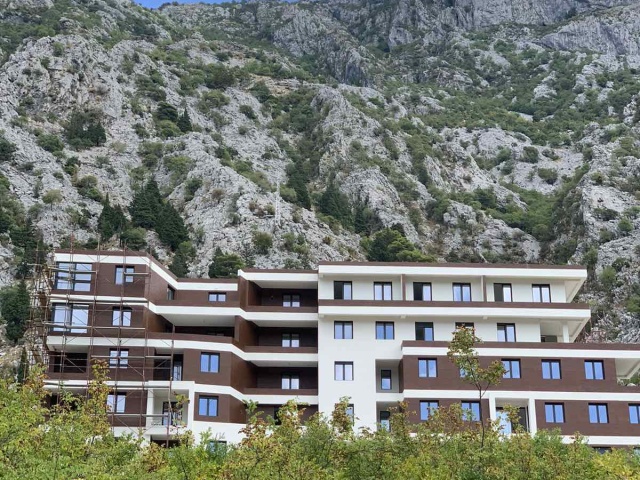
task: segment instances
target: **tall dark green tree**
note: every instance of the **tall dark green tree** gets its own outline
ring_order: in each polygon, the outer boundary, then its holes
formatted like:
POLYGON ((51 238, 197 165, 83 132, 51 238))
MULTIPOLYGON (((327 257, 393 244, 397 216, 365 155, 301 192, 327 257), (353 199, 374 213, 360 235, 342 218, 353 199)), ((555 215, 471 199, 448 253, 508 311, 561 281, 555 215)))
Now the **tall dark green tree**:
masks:
POLYGON ((7 288, 0 293, 0 312, 6 325, 6 336, 8 340, 15 344, 23 337, 29 317, 30 305, 30 298, 24 279, 16 285, 7 288))
POLYGON ((164 120, 168 120, 174 123, 178 122, 179 116, 178 112, 175 107, 170 104, 166 102, 160 102, 155 113, 156 120, 160 121, 164 120))
POLYGON ((131 215, 134 226, 139 226, 145 228, 151 229, 155 228, 160 213, 163 205, 163 201, 156 180, 150 179, 147 184, 136 193, 130 206, 129 211, 131 215))
POLYGON ((106 133, 101 121, 101 114, 96 111, 75 111, 70 116, 68 121, 64 126, 64 133, 69 144, 78 149, 83 149, 103 145, 106 141, 106 133))
POLYGON ((184 133, 191 132, 193 129, 192 123, 190 119, 190 117, 187 110, 185 109, 182 115, 178 118, 177 123, 178 128, 184 133))
POLYGON ((155 229, 161 241, 175 251, 181 243, 188 240, 188 232, 181 216, 177 210, 168 202, 166 202, 160 212, 155 229))
POLYGON ((321 212, 334 218, 339 221, 345 226, 351 226, 353 223, 353 216, 350 204, 349 198, 338 189, 334 180, 332 179, 326 189, 323 193, 319 200, 318 206, 321 212))
POLYGON ((101 240, 107 240, 117 233, 121 233, 125 228, 127 224, 127 220, 120 206, 113 207, 110 203, 108 193, 103 202, 103 209, 98 219, 98 232, 100 235, 101 240))
POLYGON ((211 265, 210 263, 208 274, 210 278, 233 278, 237 277, 237 272, 245 266, 245 264, 242 258, 236 254, 228 253, 223 253, 219 246, 215 251, 211 265))

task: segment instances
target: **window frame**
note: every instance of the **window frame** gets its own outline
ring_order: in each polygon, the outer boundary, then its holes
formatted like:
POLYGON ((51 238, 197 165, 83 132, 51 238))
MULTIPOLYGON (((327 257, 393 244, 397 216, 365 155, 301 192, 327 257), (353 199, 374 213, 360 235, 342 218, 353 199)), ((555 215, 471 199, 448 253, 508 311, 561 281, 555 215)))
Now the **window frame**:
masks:
POLYGON ((479 422, 481 418, 481 403, 478 401, 461 401, 462 417, 463 421, 479 422), (469 410, 471 413, 471 418, 468 418, 468 414, 469 410), (465 408, 465 405, 468 405, 468 408, 465 408), (476 414, 476 408, 477 406, 477 417, 476 414))
POLYGON ((176 291, 173 287, 169 286, 167 286, 167 300, 171 300, 169 301, 175 300, 176 295, 176 291))
POLYGON ((562 367, 560 359, 542 359, 541 361, 542 375, 542 379, 547 380, 562 380, 562 367), (549 363, 549 376, 545 378, 545 364, 549 363), (556 378, 554 375, 554 371, 553 367, 554 363, 558 365, 558 375, 556 378))
POLYGON ((389 301, 393 300, 393 282, 373 282, 373 295, 374 301, 389 301), (377 298, 377 293, 376 291, 379 286, 380 290, 380 298, 377 298), (389 298, 386 298, 387 288, 388 287, 389 298))
POLYGON ((521 359, 516 359, 504 358, 500 360, 505 368, 505 372, 502 378, 505 379, 521 379, 521 359), (513 376, 513 364, 517 364, 517 376, 513 376), (509 363, 509 368, 504 364, 509 363))
POLYGON ((57 262, 54 280, 55 289, 60 290, 64 290, 78 292, 90 292, 93 272, 93 264, 89 263, 75 262, 57 262), (86 286, 86 288, 77 288, 78 285, 86 286), (65 286, 61 286, 59 282, 64 282, 65 286), (88 269, 82 268, 79 266, 88 267, 88 269), (64 268, 63 265, 69 266, 64 268))
POLYGON ((515 323, 497 323, 497 341, 504 343, 513 343, 517 342, 516 331, 516 327, 515 323), (513 338, 511 341, 509 338, 508 329, 512 329, 513 338), (501 332, 504 336, 504 340, 501 339, 501 332))
POLYGON ((601 381, 605 379, 604 364, 604 360, 585 360, 584 363, 585 375, 585 379, 588 380, 601 381), (601 376, 599 379, 597 376, 597 370, 596 365, 600 365, 600 372, 601 376))
POLYGON ((216 352, 201 352, 200 357, 200 373, 220 373, 220 353, 216 352), (204 363, 205 359, 206 359, 206 370, 203 370, 204 363), (216 366, 216 370, 212 370, 212 366, 216 366), (215 359, 215 363, 212 363, 214 359, 215 359))
POLYGON ((438 365, 437 358, 418 358, 418 378, 438 378, 438 365), (431 375, 432 371, 436 374, 431 375), (424 365, 424 369, 421 367, 424 365), (433 371, 431 367, 431 366, 433 366, 433 371), (424 371, 424 375, 422 374, 424 371))
POLYGON ((629 423, 633 425, 640 425, 640 403, 629 403, 628 405, 629 419, 629 423), (634 422, 634 417, 632 413, 633 412, 635 411, 635 420, 634 422))
POLYGON ((61 303, 54 303, 52 306, 52 318, 53 322, 52 331, 56 332, 71 333, 85 333, 88 331, 89 315, 89 304, 61 303), (57 321, 58 319, 58 312, 62 312, 62 322, 57 321), (84 321, 77 322, 78 318, 79 319, 84 321), (83 311, 82 315, 78 314, 83 311))
POLYGON ((300 348, 300 333, 288 333, 286 332, 282 334, 281 346, 284 348, 300 348))
POLYGON ((112 349, 109 349, 109 368, 116 368, 127 369, 128 365, 129 349, 121 349, 116 348, 112 349), (125 356, 127 358, 121 358, 125 356))
POLYGON ((296 293, 286 293, 288 294, 283 294, 282 299, 282 307, 287 308, 299 308, 302 306, 301 295, 296 293))
POLYGON ((386 391, 390 391, 393 390, 392 371, 391 369, 381 369, 380 372, 380 390, 386 391), (388 380, 388 386, 386 389, 385 386, 385 380, 388 380))
POLYGON ((107 407, 112 407, 108 414, 117 414, 126 412, 126 392, 117 392, 115 393, 109 393, 107 396, 107 407))
POLYGON ((390 419, 391 415, 390 411, 386 410, 380 410, 379 413, 379 424, 381 429, 386 431, 390 431, 390 419))
POLYGON ((300 390, 300 375, 295 373, 281 373, 281 390, 300 390))
POLYGON ((609 424, 608 403, 588 403, 589 423, 592 424, 609 424), (602 415, 604 413, 604 421, 602 421, 602 415), (595 418, 592 414, 595 413, 595 418), (593 421, 594 417, 596 421, 593 421))
POLYGON ((432 301, 433 290, 431 282, 413 282, 413 292, 414 298, 413 296, 414 301, 432 301), (424 298, 425 289, 428 285, 428 299, 424 298))
POLYGON ((354 362, 344 361, 335 361, 334 364, 334 381, 354 381, 354 362), (350 369, 350 378, 346 378, 348 377, 347 373, 350 369))
POLYGON ((434 323, 432 322, 415 322, 415 333, 417 341, 434 341, 435 336, 434 323), (431 338, 427 339, 425 334, 429 329, 431 332, 431 338), (422 339, 420 339, 418 333, 420 331, 422 331, 422 339))
POLYGON ((552 303, 551 294, 551 289, 550 284, 532 284, 532 303, 552 303), (548 300, 545 300, 543 293, 546 290, 548 293, 548 300), (538 293, 539 299, 536 300, 536 292, 538 293))
POLYGON ((131 325, 132 315, 133 311, 131 307, 112 307, 112 326, 119 327, 130 327, 131 325))
POLYGON ((116 265, 115 268, 115 272, 114 281, 115 285, 123 285, 135 282, 134 281, 135 267, 127 265, 116 265))
POLYGON ((457 282, 453 283, 452 282, 453 302, 472 302, 472 292, 471 283, 457 282), (464 293, 467 288, 468 290, 468 298, 466 301, 464 293), (456 290, 459 290, 460 299, 456 299, 456 290))
POLYGON ((375 340, 395 340, 395 322, 384 321, 376 322, 375 323, 375 340), (389 327, 390 329, 391 337, 388 336, 389 332, 389 327), (379 336, 379 333, 382 333, 382 336, 379 336), (382 328, 382 330, 379 329, 382 328))
POLYGON ((494 302, 501 303, 513 303, 513 288, 511 283, 494 283, 494 302), (505 287, 508 287, 509 297, 508 301, 505 299, 505 287), (500 292, 501 299, 498 299, 496 293, 500 292))
POLYGON ((223 303, 227 301, 227 292, 209 292, 208 295, 208 302, 215 303, 223 303))
POLYGON ((219 408, 219 396, 202 395, 198 395, 198 416, 203 417, 217 417, 219 408), (203 412, 202 406, 204 400, 206 402, 205 413, 201 413, 203 412), (213 412, 215 413, 211 414, 211 407, 212 403, 214 405, 213 412))
POLYGON ((420 409, 420 421, 427 421, 431 415, 431 412, 439 408, 439 401, 435 400, 421 400, 419 405, 420 409))
POLYGON ((353 321, 334 321, 334 339, 339 340, 353 340, 353 321), (350 335, 348 338, 346 335, 347 329, 344 327, 350 327, 350 335), (341 338, 336 335, 339 330, 343 336, 341 338))
POLYGON ((334 299, 341 300, 353 300, 353 288, 352 281, 334 281, 334 299), (348 295, 345 295, 345 289, 348 285, 348 295))
POLYGON ((544 404, 545 408, 545 423, 565 423, 566 419, 564 403, 560 402, 549 402, 544 404), (558 412, 558 408, 560 413, 561 419, 558 418, 558 412), (550 409, 549 411, 548 406, 550 409), (548 414, 551 413, 551 415, 548 414))

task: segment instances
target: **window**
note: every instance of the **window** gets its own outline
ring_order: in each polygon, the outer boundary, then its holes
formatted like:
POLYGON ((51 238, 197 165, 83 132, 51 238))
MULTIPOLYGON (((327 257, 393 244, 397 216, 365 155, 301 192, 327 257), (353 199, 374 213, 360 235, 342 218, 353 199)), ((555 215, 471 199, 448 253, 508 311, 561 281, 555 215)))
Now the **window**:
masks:
POLYGON ((344 321, 335 321, 334 324, 334 339, 353 339, 353 323, 344 321))
POLYGON ((281 388, 287 390, 297 390, 300 388, 300 384, 299 375, 295 374, 283 374, 281 378, 281 388))
POLYGON ((429 341, 434 341, 434 328, 432 322, 416 322, 415 327, 416 336, 416 340, 429 341))
POLYGON ((283 333, 282 336, 282 347, 296 348, 300 347, 300 335, 297 333, 283 333))
POLYGON ((89 305, 67 304, 54 304, 53 309, 53 323, 55 324, 52 331, 61 331, 69 333, 86 333, 88 322, 89 305))
POLYGON ((453 283, 453 300, 457 302, 471 302, 471 285, 468 283, 453 283))
POLYGON ((640 424, 640 404, 630 404, 629 407, 629 420, 631 424, 640 424))
POLYGON ((127 349, 120 350, 116 349, 110 349, 109 354, 110 358, 109 360, 109 364, 111 368, 128 368, 128 356, 129 350, 127 349))
POLYGON ((134 279, 133 275, 124 275, 127 274, 132 274, 136 271, 133 266, 115 266, 115 285, 121 285, 124 283, 133 283, 134 279))
POLYGON ((475 327, 473 322, 456 322, 455 325, 456 330, 459 329, 464 328, 474 330, 475 327))
POLYGON ((380 422, 380 429, 383 430, 390 431, 390 416, 391 416, 389 411, 381 411, 379 412, 380 422))
POLYGON ((602 424, 608 423, 608 409, 607 404, 588 404, 589 412, 589 419, 590 423, 604 423, 602 424))
POLYGON ((128 308, 123 308, 121 309, 117 307, 112 309, 112 325, 115 326, 127 327, 131 326, 132 309, 128 308))
POLYGON ((88 361, 86 353, 79 353, 67 352, 66 354, 52 353, 50 357, 50 361, 53 365, 53 371, 59 373, 59 372, 70 373, 86 373, 88 361))
POLYGON ((352 423, 354 422, 355 418, 355 414, 354 405, 352 404, 348 404, 346 410, 346 414, 350 419, 352 423))
POLYGON ((380 386, 381 390, 391 390, 392 388, 392 374, 391 370, 383 369, 381 372, 380 376, 381 380, 381 384, 380 386))
POLYGON ((58 262, 55 277, 55 288, 59 289, 86 292, 90 291, 91 281, 91 274, 92 264, 74 263, 64 263, 58 262))
POLYGON ((512 284, 496 283, 494 285, 494 302, 512 302, 512 284))
POLYGON ((414 294, 414 300, 419 301, 432 301, 432 288, 431 283, 421 283, 413 282, 414 294))
POLYGON ((214 373, 219 373, 219 353, 201 353, 201 372, 214 373))
POLYGON ((214 417, 218 415, 218 397, 206 396, 200 396, 198 404, 198 414, 201 416, 205 416, 214 417))
POLYGON ((461 418, 465 421, 480 421, 480 402, 461 402, 461 406, 463 414, 461 418))
POLYGON ((224 455, 227 451, 227 442, 222 440, 208 440, 206 448, 207 452, 214 454, 219 454, 224 455))
POLYGON ((354 377, 353 366, 353 362, 335 362, 335 381, 353 381, 354 377))
POLYGON ((497 340, 500 342, 515 342, 516 340, 515 328, 515 324, 504 324, 498 323, 497 328, 498 333, 497 340))
POLYGON ((119 413, 125 413, 126 393, 119 393, 117 394, 109 394, 107 397, 107 407, 110 412, 119 413))
POLYGON ((546 303, 551 303, 550 292, 550 285, 538 285, 534 284, 532 287, 533 302, 546 303))
POLYGON ((502 362, 505 369, 505 373, 503 374, 503 378, 512 379, 521 378, 520 373, 520 360, 502 359, 502 362))
POLYGON ((352 300, 352 282, 342 281, 334 281, 334 299, 345 300, 352 300))
POLYGON ((286 294, 284 295, 283 296, 283 307, 300 307, 301 305, 300 295, 298 294, 286 294))
POLYGON ((561 366, 559 360, 542 360, 542 375, 543 379, 561 379, 561 366))
POLYGON ((226 302, 226 296, 227 296, 225 292, 210 292, 208 295, 208 301, 211 302, 226 302))
POLYGON ((589 380, 604 380, 604 368, 603 361, 585 361, 585 378, 589 380))
POLYGON ((164 401, 162 405, 162 425, 165 426, 171 425, 172 426, 180 426, 182 419, 182 410, 178 408, 177 402, 172 402, 164 401))
POLYGON ((374 282, 374 300, 379 300, 385 301, 392 300, 392 282, 374 282))
POLYGON ((419 377, 424 378, 437 378, 437 359, 419 359, 418 362, 419 377))
POLYGON ((424 421, 428 420, 432 412, 438 409, 439 405, 439 401, 420 401, 420 420, 424 421))
POLYGON ((175 289, 169 286, 167 288, 167 300, 174 300, 175 298, 175 289))
POLYGON ((389 340, 394 339, 394 322, 376 322, 376 339, 383 340, 389 340))
POLYGON ((545 421, 548 423, 564 423, 564 404, 560 403, 545 403, 545 421))

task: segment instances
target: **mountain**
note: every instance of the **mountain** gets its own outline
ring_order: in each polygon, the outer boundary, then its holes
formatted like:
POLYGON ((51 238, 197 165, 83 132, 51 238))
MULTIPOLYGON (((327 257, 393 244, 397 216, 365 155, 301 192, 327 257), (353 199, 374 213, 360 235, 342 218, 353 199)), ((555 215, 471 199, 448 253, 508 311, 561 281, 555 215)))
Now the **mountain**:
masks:
POLYGON ((207 276, 210 265, 303 268, 324 260, 369 260, 581 263, 589 266, 590 278, 581 298, 593 304, 598 339, 640 341, 640 105, 640 2, 628 0, 343 0, 182 5, 166 4, 158 11, 145 10, 129 0, 0 0, 0 282, 5 285, 28 273, 36 245, 148 249, 180 275, 207 276))

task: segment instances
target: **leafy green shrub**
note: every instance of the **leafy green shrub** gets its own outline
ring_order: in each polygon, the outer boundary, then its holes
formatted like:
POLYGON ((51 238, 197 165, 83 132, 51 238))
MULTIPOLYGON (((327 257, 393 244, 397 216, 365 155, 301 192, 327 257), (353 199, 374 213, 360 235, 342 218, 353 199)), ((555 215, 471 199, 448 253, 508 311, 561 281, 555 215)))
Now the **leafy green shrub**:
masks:
POLYGON ((58 204, 62 202, 63 198, 61 191, 58 189, 53 189, 48 191, 43 195, 42 200, 45 204, 49 205, 58 204))
POLYGON ((239 112, 243 114, 248 118, 252 120, 254 120, 257 118, 253 108, 249 105, 244 104, 239 106, 239 112))
POLYGON ((208 274, 210 278, 236 278, 238 270, 244 268, 245 264, 241 257, 235 254, 229 253, 223 253, 218 246, 215 251, 212 261, 209 267, 208 274))
POLYGON ((26 330, 29 317, 30 305, 30 296, 24 281, 22 281, 16 285, 3 288, 0 292, 0 308, 5 325, 5 335, 8 340, 14 344, 18 342, 23 336, 26 330))
POLYGON ((37 141, 38 146, 49 152, 53 153, 60 152, 64 149, 64 145, 60 139, 57 135, 49 134, 42 134, 38 136, 37 141))
POLYGON ((139 147, 138 153, 142 158, 144 166, 148 168, 155 168, 160 160, 162 159, 164 152, 164 144, 160 142, 142 142, 139 147))
POLYGON ((0 162, 9 162, 13 161, 14 157, 14 153, 16 152, 16 148, 14 144, 7 140, 0 131, 0 162))
POLYGON ((143 250, 147 246, 146 237, 146 233, 145 229, 138 227, 133 227, 127 229, 120 234, 120 243, 128 249, 135 250, 143 250))
POLYGON ((264 255, 269 252, 273 245, 273 240, 272 235, 266 232, 256 231, 252 235, 253 245, 254 249, 256 253, 264 255))
POLYGON ((55 42, 53 45, 53 55, 57 57, 59 57, 63 56, 64 52, 64 46, 63 44, 59 42, 55 42))
POLYGON ((363 240, 363 246, 366 252, 368 261, 393 262, 397 261, 412 262, 431 262, 436 261, 434 257, 425 255, 421 252, 400 232, 396 229, 386 228, 376 233, 373 237, 363 240))
POLYGON ((189 115, 187 110, 185 109, 182 115, 178 118, 177 125, 181 132, 186 133, 190 132, 193 130, 193 126, 189 115))
POLYGON ((601 286, 603 290, 607 291, 609 294, 617 285, 617 272, 612 266, 608 266, 604 268, 599 277, 599 281, 601 286))
POLYGON ((106 133, 100 119, 100 114, 96 111, 75 111, 70 115, 69 119, 64 126, 64 133, 68 143, 73 147, 77 149, 84 149, 96 146, 102 146, 106 141, 106 133))
POLYGON ((162 138, 171 138, 181 136, 182 132, 176 124, 171 121, 167 120, 161 120, 156 122, 156 127, 157 135, 162 138))
POLYGON ((182 181, 193 167, 194 161, 189 157, 181 155, 164 158, 163 162, 168 171, 172 174, 172 181, 174 184, 181 183, 182 181))
POLYGON ((633 224, 630 219, 626 217, 623 217, 619 220, 618 225, 618 231, 621 235, 625 236, 632 232, 634 227, 633 228, 633 224))
POLYGON ((193 199, 197 191, 201 188, 203 183, 201 178, 197 177, 193 177, 188 180, 185 185, 185 201, 189 201, 193 199))
POLYGON ((79 194, 87 198, 97 201, 102 201, 102 196, 100 192, 97 187, 97 177, 90 175, 83 177, 77 181, 76 186, 79 194))
POLYGON ((236 77, 233 71, 221 65, 208 65, 205 70, 205 75, 204 82, 205 86, 211 89, 224 89, 233 86, 236 82, 236 77))
POLYGON ((522 153, 521 160, 527 163, 537 163, 539 160, 539 153, 537 148, 529 146, 525 146, 522 153))
POLYGON ((272 97, 269 89, 264 82, 257 82, 250 90, 255 97, 262 103, 269 101, 272 97))
POLYGON ((230 101, 228 96, 221 92, 222 91, 214 90, 203 94, 198 104, 198 109, 204 114, 209 113, 209 111, 214 109, 218 109, 229 104, 230 101))
POLYGON ((551 185, 555 184, 558 178, 558 174, 557 170, 553 169, 543 168, 539 168, 537 172, 539 177, 547 183, 551 185))

